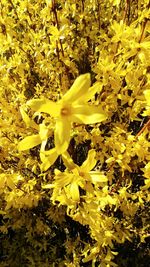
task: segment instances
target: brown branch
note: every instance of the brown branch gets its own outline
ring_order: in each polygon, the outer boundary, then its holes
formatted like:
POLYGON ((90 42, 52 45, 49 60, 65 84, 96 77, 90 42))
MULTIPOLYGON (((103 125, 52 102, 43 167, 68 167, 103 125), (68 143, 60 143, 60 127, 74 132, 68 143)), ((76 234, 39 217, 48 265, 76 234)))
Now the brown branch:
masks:
POLYGON ((123 22, 125 22, 127 15, 127 14, 130 9, 130 0, 126 0, 124 13, 123 16, 123 22))
POLYGON ((148 121, 137 134, 136 137, 140 136, 144 131, 144 130, 150 126, 150 118, 148 121))
MULTIPOLYGON (((54 14, 56 24, 58 31, 60 28, 58 18, 56 8, 55 0, 53 0, 52 3, 52 10, 54 14)), ((60 42, 61 51, 64 58, 64 52, 61 39, 59 39, 59 44, 60 42)))
POLYGON ((141 37, 140 35, 139 43, 141 43, 144 38, 145 31, 148 20, 149 19, 145 19, 145 20, 142 24, 142 28, 141 37))

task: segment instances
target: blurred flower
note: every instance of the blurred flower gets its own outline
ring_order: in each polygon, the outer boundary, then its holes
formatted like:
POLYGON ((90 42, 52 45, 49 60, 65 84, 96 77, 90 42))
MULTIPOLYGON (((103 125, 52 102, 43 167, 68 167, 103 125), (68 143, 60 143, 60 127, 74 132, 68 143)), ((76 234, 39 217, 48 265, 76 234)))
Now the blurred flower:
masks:
POLYGON ((85 74, 79 76, 71 87, 69 91, 62 97, 62 99, 57 102, 54 102, 46 98, 42 99, 34 99, 27 102, 27 105, 31 107, 34 111, 43 112, 47 113, 56 119, 56 124, 54 133, 55 145, 57 153, 60 154, 64 153, 67 149, 69 144, 71 131, 72 122, 86 124, 98 123, 108 118, 100 106, 92 106, 87 103, 97 91, 97 85, 90 87, 90 74, 85 74))

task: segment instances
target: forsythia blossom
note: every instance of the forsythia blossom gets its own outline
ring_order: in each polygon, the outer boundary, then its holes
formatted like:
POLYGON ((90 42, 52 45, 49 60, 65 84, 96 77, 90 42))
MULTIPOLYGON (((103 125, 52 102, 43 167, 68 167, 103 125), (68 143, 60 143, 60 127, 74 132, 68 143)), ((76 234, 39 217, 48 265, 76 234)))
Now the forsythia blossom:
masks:
POLYGON ((92 194, 94 189, 92 185, 99 186, 103 184, 101 183, 105 183, 107 182, 107 178, 103 173, 95 171, 90 171, 95 167, 96 163, 96 158, 95 160, 96 152, 92 149, 88 152, 88 156, 81 166, 76 165, 71 158, 68 152, 64 153, 62 157, 64 162, 64 163, 68 169, 64 172, 61 172, 57 170, 55 170, 55 176, 53 184, 48 184, 43 186, 43 188, 47 189, 48 188, 55 188, 53 189, 52 200, 53 202, 58 201, 63 205, 71 205, 74 203, 78 202, 80 199, 80 192, 79 188, 81 188, 88 192, 88 194, 92 194))
POLYGON ((59 154, 63 153, 68 147, 70 139, 71 126, 73 122, 86 124, 97 123, 102 121, 106 119, 106 115, 103 110, 99 107, 92 106, 87 103, 96 92, 97 88, 96 86, 90 87, 90 74, 85 74, 79 76, 75 81, 68 92, 58 102, 54 102, 48 99, 36 99, 28 101, 27 105, 28 105, 34 110, 39 112, 43 112, 47 113, 56 119, 55 134, 54 133, 55 140, 55 144, 58 155, 59 154))
MULTIPOLYGON (((98 123, 106 119, 107 117, 105 113, 100 106, 89 105, 88 102, 94 95, 98 89, 96 84, 90 88, 91 83, 90 78, 90 74, 88 73, 79 76, 75 81, 71 87, 67 92, 60 101, 54 102, 46 98, 42 99, 34 99, 27 102, 27 105, 35 111, 39 112, 43 112, 48 114, 55 118, 55 123, 56 121, 54 133, 55 149, 48 151, 41 151, 41 159, 44 165, 43 170, 47 169, 56 160, 57 156, 64 153, 67 149, 70 141, 72 123, 76 123, 87 124, 98 123)), ((37 136, 30 137, 30 142, 36 138, 42 141, 48 139, 44 132, 44 138, 40 134, 37 136)), ((22 140, 19 145, 19 149, 22 150, 28 149, 27 148, 24 140, 22 140)))

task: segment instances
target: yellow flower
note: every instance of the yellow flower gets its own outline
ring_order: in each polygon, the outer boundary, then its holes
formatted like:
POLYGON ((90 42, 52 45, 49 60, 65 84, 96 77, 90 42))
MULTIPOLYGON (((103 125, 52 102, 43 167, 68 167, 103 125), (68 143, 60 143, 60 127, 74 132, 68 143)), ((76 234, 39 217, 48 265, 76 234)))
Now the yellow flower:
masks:
POLYGON ((106 115, 101 107, 93 106, 87 103, 92 97, 96 92, 98 90, 97 85, 90 87, 91 82, 90 81, 90 74, 85 74, 79 76, 71 87, 69 91, 62 97, 62 99, 57 102, 54 102, 46 98, 42 99, 36 99, 28 101, 27 104, 29 106, 35 111, 47 113, 56 119, 56 124, 54 133, 54 137, 56 150, 58 155, 63 153, 67 150, 69 143, 70 139, 71 127, 73 122, 78 123, 87 124, 98 123, 106 119, 106 115))
POLYGON ((94 184, 100 185, 100 183, 108 182, 107 181, 107 177, 102 174, 102 173, 94 171, 91 171, 94 167, 96 165, 96 161, 95 157, 96 153, 92 148, 88 153, 88 157, 80 167, 74 163, 67 151, 62 156, 64 163, 68 169, 64 172, 63 173, 57 170, 55 170, 55 176, 53 184, 48 184, 43 186, 43 188, 47 189, 49 188, 53 188, 52 200, 53 202, 58 201, 63 205, 69 205, 78 202, 80 199, 80 194, 79 187, 83 189, 89 193, 87 194, 91 194, 94 192, 93 185, 94 184))
POLYGON ((87 158, 83 163, 81 166, 76 165, 71 158, 68 152, 65 152, 62 156, 65 166, 70 170, 72 170, 77 169, 80 176, 85 178, 84 179, 88 182, 89 182, 93 184, 97 184, 107 182, 108 179, 107 178, 102 172, 96 171, 90 171, 95 167, 97 160, 96 162, 96 158, 95 160, 96 153, 94 149, 90 149, 92 150, 89 150, 87 158))

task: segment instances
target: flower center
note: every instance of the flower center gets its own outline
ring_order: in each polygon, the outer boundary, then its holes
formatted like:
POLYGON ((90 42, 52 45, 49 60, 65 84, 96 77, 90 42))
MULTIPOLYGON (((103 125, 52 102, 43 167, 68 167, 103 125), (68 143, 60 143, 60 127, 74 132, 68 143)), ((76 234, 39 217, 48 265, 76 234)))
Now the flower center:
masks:
POLYGON ((61 115, 63 116, 67 116, 71 115, 71 108, 69 107, 63 107, 61 110, 61 115))

